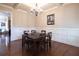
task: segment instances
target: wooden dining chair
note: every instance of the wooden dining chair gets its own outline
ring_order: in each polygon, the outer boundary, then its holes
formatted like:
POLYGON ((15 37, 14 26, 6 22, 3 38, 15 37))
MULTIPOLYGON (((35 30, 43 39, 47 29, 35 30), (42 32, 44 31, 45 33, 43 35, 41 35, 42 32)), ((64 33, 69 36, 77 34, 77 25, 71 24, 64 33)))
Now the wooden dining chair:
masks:
POLYGON ((25 46, 29 44, 28 39, 28 32, 24 31, 24 34, 22 36, 22 48, 27 47, 25 46))
POLYGON ((47 35, 46 35, 44 43, 45 48, 48 52, 49 46, 50 37, 47 35))
POLYGON ((51 49, 51 42, 52 36, 52 32, 50 32, 48 33, 49 41, 49 46, 51 49))
POLYGON ((33 45, 33 40, 32 39, 28 37, 28 34, 24 34, 23 36, 22 34, 22 48, 24 48, 31 49, 33 45))
POLYGON ((39 42, 42 44, 39 45, 41 45, 45 48, 43 49, 48 51, 49 48, 51 48, 51 44, 52 32, 47 33, 44 37, 42 34, 41 39, 43 40, 39 42))
POLYGON ((38 45, 39 43, 38 47, 39 45, 39 50, 44 50, 45 49, 44 45, 44 41, 45 37, 43 36, 41 36, 39 40, 39 41, 38 45))
POLYGON ((25 46, 26 41, 25 43, 26 40, 25 39, 26 35, 24 33, 22 36, 22 48, 26 47, 25 46))
POLYGON ((40 33, 39 44, 39 49, 44 50, 45 50, 45 42, 46 32, 44 33, 40 33))

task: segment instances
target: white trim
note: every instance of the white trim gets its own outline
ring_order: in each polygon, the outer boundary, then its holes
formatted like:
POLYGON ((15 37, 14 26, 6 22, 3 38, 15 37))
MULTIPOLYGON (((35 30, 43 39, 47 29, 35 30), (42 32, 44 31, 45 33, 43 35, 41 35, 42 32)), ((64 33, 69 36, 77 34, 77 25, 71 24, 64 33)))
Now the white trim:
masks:
POLYGON ((22 9, 17 9, 15 10, 20 11, 26 13, 28 12, 22 9))
POLYGON ((6 7, 10 9, 13 9, 13 7, 6 5, 0 4, 1 7, 6 7))
POLYGON ((46 12, 56 9, 60 7, 63 7, 72 3, 65 3, 62 5, 57 5, 51 8, 44 11, 45 12, 46 12))

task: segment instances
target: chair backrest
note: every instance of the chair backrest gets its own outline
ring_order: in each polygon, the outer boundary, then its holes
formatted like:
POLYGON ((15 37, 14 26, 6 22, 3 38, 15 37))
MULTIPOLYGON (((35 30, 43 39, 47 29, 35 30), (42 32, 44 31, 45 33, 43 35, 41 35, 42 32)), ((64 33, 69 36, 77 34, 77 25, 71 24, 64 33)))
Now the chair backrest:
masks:
POLYGON ((29 33, 29 30, 24 30, 24 34, 29 33))
POLYGON ((50 39, 51 38, 47 35, 46 34, 45 40, 49 41, 50 39))
POLYGON ((34 33, 36 33, 36 30, 31 30, 32 35, 34 33))
POLYGON ((52 37, 52 32, 48 32, 48 36, 49 36, 51 40, 52 37))
POLYGON ((46 37, 46 30, 41 30, 40 37, 41 40, 44 41, 46 37))
POLYGON ((26 40, 24 39, 28 36, 28 32, 30 31, 26 30, 23 32, 22 39, 22 40, 26 40))
POLYGON ((46 30, 41 30, 41 34, 46 34, 46 30))

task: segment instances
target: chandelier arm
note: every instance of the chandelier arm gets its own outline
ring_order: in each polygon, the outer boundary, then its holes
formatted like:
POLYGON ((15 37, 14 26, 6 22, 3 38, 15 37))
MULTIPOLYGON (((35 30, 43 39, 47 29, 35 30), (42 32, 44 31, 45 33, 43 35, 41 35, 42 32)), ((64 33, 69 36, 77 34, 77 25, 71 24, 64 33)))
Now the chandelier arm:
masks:
POLYGON ((37 15, 43 10, 39 8, 37 2, 35 5, 35 8, 31 9, 31 11, 34 15, 35 13, 35 16, 39 16, 37 15))

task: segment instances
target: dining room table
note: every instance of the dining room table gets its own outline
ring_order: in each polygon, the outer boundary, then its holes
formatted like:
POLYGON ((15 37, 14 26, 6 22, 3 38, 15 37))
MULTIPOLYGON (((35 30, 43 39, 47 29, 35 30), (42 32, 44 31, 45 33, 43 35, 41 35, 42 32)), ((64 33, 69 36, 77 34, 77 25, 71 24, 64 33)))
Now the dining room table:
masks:
POLYGON ((30 33, 29 32, 28 37, 34 40, 38 40, 40 36, 40 33, 30 33))
POLYGON ((46 41, 46 36, 49 35, 46 33, 46 34, 43 34, 39 32, 36 32, 36 33, 28 33, 28 36, 27 37, 29 38, 26 41, 28 43, 29 42, 29 44, 28 44, 32 50, 36 50, 42 48, 40 47, 42 45, 44 47, 44 45, 46 45, 45 41, 46 41), (30 44, 30 45, 29 45, 30 44))

